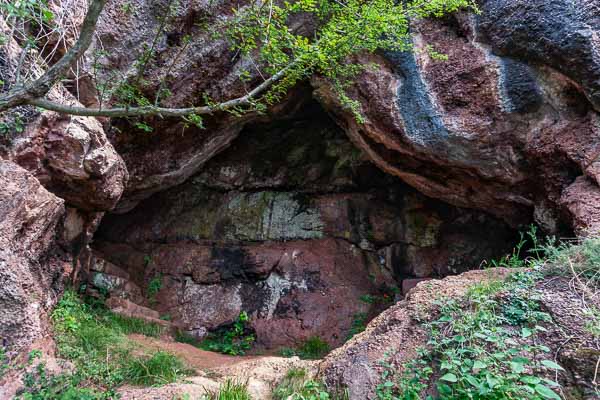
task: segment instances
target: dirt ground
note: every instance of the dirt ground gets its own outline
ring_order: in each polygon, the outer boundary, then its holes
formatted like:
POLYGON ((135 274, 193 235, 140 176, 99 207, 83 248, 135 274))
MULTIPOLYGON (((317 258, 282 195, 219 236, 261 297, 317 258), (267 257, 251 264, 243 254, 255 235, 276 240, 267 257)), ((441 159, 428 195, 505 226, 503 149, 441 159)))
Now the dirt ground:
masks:
POLYGON ((128 337, 140 345, 142 349, 167 351, 178 356, 191 368, 195 370, 197 375, 186 379, 181 382, 154 388, 141 388, 130 386, 123 387, 120 391, 123 400, 199 400, 208 391, 216 390, 222 382, 228 379, 241 382, 247 382, 249 392, 256 400, 267 400, 276 384, 286 373, 292 367, 305 368, 312 373, 316 372, 316 362, 312 361, 301 360, 297 357, 287 358, 267 356, 230 356, 203 350, 188 344, 161 339, 151 338, 140 335, 132 335, 128 337))

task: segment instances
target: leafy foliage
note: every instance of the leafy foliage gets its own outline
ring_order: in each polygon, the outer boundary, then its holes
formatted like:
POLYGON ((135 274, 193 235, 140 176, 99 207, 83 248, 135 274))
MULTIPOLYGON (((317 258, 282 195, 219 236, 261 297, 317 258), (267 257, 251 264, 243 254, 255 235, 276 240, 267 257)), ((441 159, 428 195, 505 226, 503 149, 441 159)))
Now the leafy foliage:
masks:
POLYGON ((516 272, 502 286, 495 283, 478 285, 470 290, 465 303, 461 304, 455 300, 442 300, 438 302, 440 316, 426 325, 429 332, 427 347, 419 350, 417 359, 405 366, 405 371, 398 379, 394 379, 395 372, 391 365, 385 363, 384 382, 377 389, 378 399, 420 399, 424 390, 436 379, 435 383, 440 399, 512 399, 516 398, 539 399, 561 399, 551 388, 559 386, 556 382, 539 376, 545 371, 563 370, 560 366, 549 359, 549 349, 533 340, 538 333, 545 330, 542 325, 550 320, 550 316, 541 311, 533 286, 540 275, 533 272, 516 272))
POLYGON ((257 52, 258 61, 269 75, 285 70, 287 75, 271 89, 261 100, 267 105, 272 104, 280 99, 287 89, 300 80, 314 74, 320 74, 331 82, 343 105, 353 112, 358 120, 362 121, 359 104, 345 93, 352 81, 366 67, 349 61, 350 56, 363 52, 371 53, 377 50, 404 51, 411 49, 409 19, 439 17, 463 8, 476 9, 475 2, 468 0, 416 0, 405 2, 390 0, 344 0, 300 0, 292 2, 275 3, 253 2, 248 6, 237 10, 233 22, 228 25, 225 34, 233 49, 250 58, 257 52), (317 27, 314 39, 292 31, 288 25, 289 20, 300 17, 314 21, 317 27))
POLYGON ((250 349, 256 338, 248 326, 248 322, 249 318, 246 312, 242 312, 231 326, 222 328, 210 334, 200 343, 200 347, 206 350, 218 352, 231 355, 243 355, 246 351, 250 349))
POLYGON ((156 297, 162 288, 163 282, 162 284, 163 277, 161 273, 158 273, 149 281, 146 293, 147 297, 151 304, 156 302, 156 297))
MULTIPOLYGON (((342 105, 352 112, 359 122, 363 121, 360 103, 347 92, 351 84, 366 66, 353 61, 353 55, 378 51, 403 51, 411 49, 409 21, 422 18, 437 17, 462 9, 477 10, 475 0, 302 0, 278 2, 253 0, 237 6, 231 18, 224 18, 211 29, 212 39, 225 39, 236 58, 240 56, 249 60, 266 86, 258 85, 249 71, 240 70, 238 78, 249 94, 229 103, 204 100, 208 107, 202 110, 202 115, 224 110, 237 116, 249 111, 264 112, 268 106, 279 101, 291 87, 299 81, 316 74, 330 82, 342 105), (314 27, 314 32, 298 32, 291 28, 293 21, 307 21, 304 25, 314 27)), ((104 68, 102 59, 112 57, 103 50, 98 50, 93 54, 90 75, 96 87, 98 109, 93 111, 94 115, 108 115, 103 104, 111 101, 126 111, 118 110, 120 117, 135 117, 132 123, 143 131, 149 132, 150 125, 138 119, 140 115, 161 115, 167 111, 158 109, 165 98, 170 95, 166 82, 179 58, 190 45, 192 39, 187 35, 175 45, 179 47, 165 66, 165 74, 156 82, 148 82, 144 79, 148 64, 158 61, 159 46, 171 24, 176 22, 173 17, 179 4, 177 0, 167 0, 156 13, 159 24, 152 38, 142 45, 143 51, 126 74, 104 68), (144 108, 136 113, 130 109, 137 107, 144 108)), ((9 16, 16 15, 16 19, 4 18, 13 24, 9 27, 25 38, 30 32, 28 27, 35 23, 41 26, 50 24, 54 18, 46 5, 46 0, 0 0, 0 12, 9 16)), ((184 113, 180 110, 175 114, 184 117, 183 129, 192 125, 202 128, 203 122, 196 107, 188 107, 184 113)), ((58 104, 51 105, 47 103, 43 106, 67 113, 92 112, 58 104)), ((426 50, 434 59, 444 59, 442 55, 426 45, 426 50)), ((135 11, 127 1, 120 8, 125 15, 135 11)), ((195 25, 201 29, 208 27, 204 16, 195 25)), ((43 44, 45 35, 33 39, 34 44, 43 44)), ((47 59, 32 63, 46 66, 47 59)), ((59 24, 49 30, 62 28, 59 24)), ((18 99, 26 103, 32 99, 18 99)))
POLYGON ((0 10, 5 18, 20 18, 26 20, 38 19, 38 15, 44 23, 51 23, 54 16, 52 12, 48 7, 48 2, 45 0, 19 0, 8 2, 2 1, 0 4, 0 10))
POLYGON ((16 115, 10 117, 3 121, 0 121, 0 136, 5 138, 9 138, 13 133, 22 133, 25 128, 25 124, 20 115, 16 114, 16 115))
POLYGON ((26 374, 24 380, 24 388, 17 393, 16 400, 103 400, 112 398, 112 393, 102 391, 84 386, 85 382, 79 374, 69 374, 49 375, 47 371, 44 363, 39 363, 32 372, 26 374))

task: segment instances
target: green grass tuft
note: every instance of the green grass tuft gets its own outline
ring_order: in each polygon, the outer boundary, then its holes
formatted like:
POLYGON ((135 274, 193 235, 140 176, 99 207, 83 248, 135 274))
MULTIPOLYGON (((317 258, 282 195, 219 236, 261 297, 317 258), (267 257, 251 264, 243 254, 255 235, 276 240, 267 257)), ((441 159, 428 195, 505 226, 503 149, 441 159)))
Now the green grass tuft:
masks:
POLYGON ((288 370, 285 376, 278 384, 275 388, 272 394, 274 400, 287 400, 292 394, 297 393, 302 391, 304 387, 306 382, 309 378, 306 370, 302 368, 292 368, 288 370))
POLYGON ((124 335, 135 334, 139 334, 151 337, 158 338, 166 332, 166 328, 163 326, 156 323, 148 322, 140 318, 128 317, 110 312, 106 312, 104 316, 102 317, 105 323, 113 328, 113 329, 118 330, 124 335))
POLYGON ((359 333, 363 332, 366 328, 368 319, 367 313, 361 313, 354 314, 353 322, 352 320, 352 325, 348 334, 346 340, 350 340, 354 336, 359 333))
POLYGON ((238 382, 233 380, 228 379, 221 385, 217 391, 211 391, 207 390, 203 400, 253 400, 248 391, 247 387, 247 383, 238 382))
POLYGON ((288 358, 296 356, 296 350, 292 348, 288 347, 284 347, 279 349, 278 354, 282 357, 286 357, 288 358))
POLYGON ((323 383, 315 380, 311 378, 305 369, 301 368, 291 368, 286 374, 284 378, 279 382, 272 393, 272 399, 277 400, 348 400, 348 395, 347 391, 343 391, 339 394, 329 392, 323 383))
MULTIPOLYGON (((322 359, 330 350, 329 344, 317 336, 313 336, 300 344, 297 348, 284 347, 279 350, 278 354, 283 357, 292 357, 297 356, 302 359, 322 359)), ((365 329, 361 326, 355 329, 365 329)))
POLYGON ((541 265, 544 272, 549 275, 554 275, 573 276, 585 284, 596 288, 600 287, 600 238, 587 238, 576 244, 560 243, 555 245, 551 239, 545 244, 539 247, 539 251, 543 252, 545 256, 542 260, 538 261, 536 265, 541 265))
POLYGON ((0 378, 2 378, 8 368, 8 360, 4 349, 0 344, 0 378))
POLYGON ((329 344, 317 336, 313 336, 301 344, 297 350, 297 355, 302 359, 321 359, 328 353, 330 349, 329 344))
POLYGON ((140 357, 132 358, 126 367, 126 377, 127 381, 136 385, 146 386, 167 384, 175 382, 178 378, 189 373, 180 359, 174 355, 170 353, 162 351, 158 351, 147 357, 140 357))

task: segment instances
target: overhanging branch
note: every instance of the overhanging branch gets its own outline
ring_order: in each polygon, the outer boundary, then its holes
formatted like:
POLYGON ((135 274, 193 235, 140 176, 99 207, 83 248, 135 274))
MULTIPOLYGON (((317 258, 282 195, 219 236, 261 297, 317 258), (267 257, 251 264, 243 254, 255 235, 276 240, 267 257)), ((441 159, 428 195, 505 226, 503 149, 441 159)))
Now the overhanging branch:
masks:
POLYGON ((269 89, 274 84, 284 78, 287 72, 294 64, 294 62, 262 83, 244 96, 217 104, 208 106, 181 108, 172 108, 153 106, 127 107, 107 108, 91 108, 67 105, 55 102, 42 98, 27 99, 27 103, 44 109, 61 113, 80 116, 109 117, 129 117, 159 115, 165 117, 181 117, 191 115, 203 115, 212 114, 219 111, 225 111, 241 107, 252 105, 252 101, 269 89))
POLYGON ((286 74, 298 61, 293 62, 263 82, 244 96, 217 104, 198 107, 176 108, 160 107, 155 105, 151 106, 103 108, 90 108, 65 104, 49 100, 44 97, 62 76, 66 75, 72 63, 81 57, 90 46, 99 16, 107 0, 92 0, 81 29, 80 35, 74 46, 55 64, 44 73, 40 78, 28 85, 0 98, 0 112, 17 106, 28 104, 48 110, 71 115, 101 117, 129 117, 159 115, 165 117, 182 117, 194 114, 199 115, 211 114, 220 111, 225 111, 241 107, 251 106, 254 100, 266 91, 277 82, 284 78, 286 74))
POLYGON ((51 67, 35 81, 4 96, 0 97, 0 111, 4 111, 13 107, 25 104, 30 104, 33 100, 45 96, 61 77, 67 75, 69 69, 73 63, 82 56, 89 47, 91 43, 98 19, 107 1, 108 0, 92 0, 89 7, 82 25, 79 37, 76 42, 57 63, 51 67))

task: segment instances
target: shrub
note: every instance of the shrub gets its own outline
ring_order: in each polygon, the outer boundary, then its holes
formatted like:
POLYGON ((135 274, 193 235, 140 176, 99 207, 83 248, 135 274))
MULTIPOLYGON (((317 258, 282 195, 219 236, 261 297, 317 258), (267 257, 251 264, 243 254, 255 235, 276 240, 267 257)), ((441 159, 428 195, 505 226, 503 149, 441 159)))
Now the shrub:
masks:
POLYGON ((155 301, 155 299, 162 287, 162 281, 163 277, 161 273, 159 273, 156 275, 149 281, 147 291, 147 298, 152 301, 155 301))
POLYGON ((231 326, 222 328, 208 335, 208 337, 201 342, 199 346, 203 349, 231 355, 242 355, 251 348, 255 338, 253 333, 248 326, 248 322, 249 318, 246 312, 242 312, 231 326))
POLYGON ((106 400, 114 398, 114 392, 110 391, 100 391, 90 388, 82 387, 82 378, 76 374, 68 374, 48 375, 44 363, 39 363, 33 371, 26 374, 24 380, 24 387, 17 394, 15 399, 20 400, 106 400))

